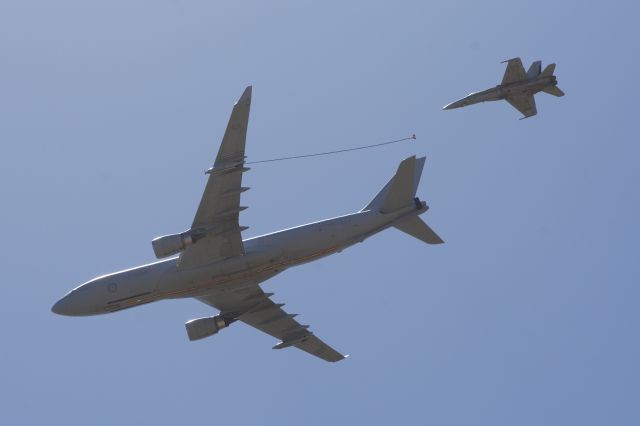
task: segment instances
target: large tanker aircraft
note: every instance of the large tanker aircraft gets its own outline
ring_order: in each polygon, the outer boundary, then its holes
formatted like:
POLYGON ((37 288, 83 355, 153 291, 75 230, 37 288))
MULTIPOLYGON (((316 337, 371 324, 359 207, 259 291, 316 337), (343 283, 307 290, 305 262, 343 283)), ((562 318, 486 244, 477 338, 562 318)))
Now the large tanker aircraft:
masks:
POLYGON ((429 207, 415 195, 426 158, 412 156, 401 162, 394 176, 364 208, 356 212, 243 240, 241 233, 247 228, 239 225, 239 213, 247 207, 240 206, 241 194, 250 188, 241 186, 243 173, 248 170, 245 163, 245 144, 251 101, 252 88, 248 86, 234 107, 214 164, 206 173, 209 177, 193 222, 187 231, 155 238, 152 242, 154 253, 161 261, 97 277, 71 290, 51 308, 54 313, 72 316, 83 316, 109 313, 164 299, 192 297, 218 310, 218 315, 188 321, 185 325, 189 340, 198 340, 212 335, 238 321, 245 323, 280 340, 273 348, 280 349, 293 346, 327 361, 334 362, 346 358, 317 337, 304 325, 282 309, 283 304, 272 302, 271 294, 262 291, 260 284, 289 268, 336 253, 388 228, 398 229, 429 244, 439 244, 443 242, 437 234, 419 218, 429 207))

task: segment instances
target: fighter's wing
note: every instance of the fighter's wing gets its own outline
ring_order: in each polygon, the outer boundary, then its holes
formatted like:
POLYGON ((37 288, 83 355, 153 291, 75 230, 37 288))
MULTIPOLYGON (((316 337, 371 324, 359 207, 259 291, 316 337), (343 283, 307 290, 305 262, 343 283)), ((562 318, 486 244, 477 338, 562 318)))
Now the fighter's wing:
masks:
POLYGON ((510 103, 510 104, 525 116, 521 118, 525 118, 533 116, 537 114, 537 110, 534 96, 531 94, 522 94, 524 95, 510 96, 505 99, 510 103))
POLYGON ((239 226, 239 212, 247 208, 240 206, 240 194, 249 188, 241 187, 242 173, 249 169, 244 167, 246 135, 250 110, 252 87, 248 86, 234 107, 213 167, 207 171, 209 177, 192 225, 192 230, 202 230, 203 237, 197 240, 197 244, 190 245, 181 253, 178 265, 179 269, 188 269, 208 263, 218 259, 236 256, 244 253, 241 235, 241 231, 245 229, 239 226))
POLYGON ((221 311, 221 315, 237 319, 261 331, 281 340, 273 349, 280 349, 292 346, 330 362, 341 361, 346 357, 339 353, 318 338, 309 330, 307 325, 302 325, 295 320, 295 314, 287 314, 281 307, 285 304, 276 304, 270 299, 271 293, 264 293, 258 285, 254 285, 235 291, 231 291, 198 297, 199 300, 221 311))
POLYGON ((503 85, 525 80, 527 79, 527 76, 520 58, 514 58, 502 62, 507 63, 507 67, 504 74, 503 79, 501 84, 503 85))

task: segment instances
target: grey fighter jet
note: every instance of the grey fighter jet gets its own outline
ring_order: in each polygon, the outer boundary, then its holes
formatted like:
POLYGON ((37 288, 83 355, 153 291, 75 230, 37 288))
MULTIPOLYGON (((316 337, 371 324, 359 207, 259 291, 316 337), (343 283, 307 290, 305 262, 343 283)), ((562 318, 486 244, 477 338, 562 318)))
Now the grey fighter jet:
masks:
POLYGON ((448 110, 488 101, 505 100, 524 115, 521 119, 536 115, 537 111, 534 94, 542 91, 557 97, 564 97, 564 92, 557 87, 557 80, 554 74, 556 64, 550 64, 541 72, 541 61, 534 61, 526 73, 520 58, 515 58, 502 62, 507 64, 501 85, 479 92, 474 92, 463 98, 447 105, 443 109, 448 110))
POLYGON ((207 172, 208 179, 191 227, 183 232, 159 237, 152 241, 153 252, 160 261, 94 278, 70 291, 51 308, 54 313, 71 316, 84 316, 110 313, 165 299, 194 298, 218 310, 218 315, 190 320, 185 325, 189 340, 198 340, 212 335, 236 322, 248 325, 279 339, 274 349, 295 347, 331 363, 346 358, 320 339, 305 325, 300 323, 271 298, 274 294, 264 292, 260 284, 285 270, 341 251, 389 228, 395 228, 431 245, 444 242, 419 216, 428 210, 426 203, 415 196, 426 158, 410 157, 401 162, 394 176, 365 207, 356 212, 243 240, 241 233, 247 228, 239 225, 239 213, 247 208, 240 205, 241 194, 250 188, 242 187, 242 177, 247 168, 245 162, 245 146, 252 92, 249 86, 234 107, 214 164, 207 172))

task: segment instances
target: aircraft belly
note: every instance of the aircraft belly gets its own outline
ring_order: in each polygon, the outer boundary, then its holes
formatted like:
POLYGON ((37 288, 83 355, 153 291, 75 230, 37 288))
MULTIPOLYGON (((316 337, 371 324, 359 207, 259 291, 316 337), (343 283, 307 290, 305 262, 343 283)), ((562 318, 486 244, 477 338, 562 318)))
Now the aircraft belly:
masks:
POLYGON ((195 297, 217 290, 238 289, 245 285, 254 285, 267 280, 290 267, 310 262, 340 251, 363 240, 385 228, 397 216, 366 212, 345 216, 298 227, 261 237, 245 240, 245 255, 235 257, 193 270, 177 270, 173 273, 165 274, 159 286, 158 298, 172 298, 195 297))
POLYGON ((286 236, 287 241, 284 245, 283 253, 285 260, 290 266, 303 264, 339 252, 348 247, 362 241, 367 237, 381 229, 389 218, 376 213, 364 212, 356 215, 352 215, 321 222, 296 229, 297 232, 286 236))
POLYGON ((152 302, 160 298, 160 286, 165 276, 165 272, 171 269, 170 261, 165 261, 115 273, 95 279, 92 285, 94 294, 100 295, 100 301, 96 304, 95 309, 100 313, 112 312, 152 302))
POLYGON ((236 290, 248 285, 256 285, 282 272, 286 268, 282 263, 281 249, 263 246, 258 248, 254 245, 252 249, 243 255, 224 260, 196 270, 177 271, 173 280, 167 280, 162 292, 162 298, 173 298, 196 297, 218 290, 222 291, 232 288, 236 290))

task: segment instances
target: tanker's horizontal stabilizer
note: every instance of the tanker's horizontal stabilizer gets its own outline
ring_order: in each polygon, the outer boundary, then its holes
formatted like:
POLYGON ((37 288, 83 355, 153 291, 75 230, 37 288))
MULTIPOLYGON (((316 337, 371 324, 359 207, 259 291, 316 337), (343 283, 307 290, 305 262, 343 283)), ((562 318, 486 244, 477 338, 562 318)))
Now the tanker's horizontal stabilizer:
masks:
POLYGON ((393 224, 394 227, 428 244, 441 244, 445 242, 418 216, 408 216, 393 224))

